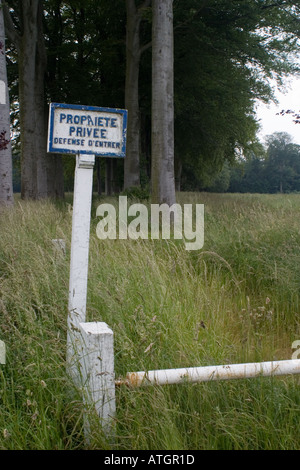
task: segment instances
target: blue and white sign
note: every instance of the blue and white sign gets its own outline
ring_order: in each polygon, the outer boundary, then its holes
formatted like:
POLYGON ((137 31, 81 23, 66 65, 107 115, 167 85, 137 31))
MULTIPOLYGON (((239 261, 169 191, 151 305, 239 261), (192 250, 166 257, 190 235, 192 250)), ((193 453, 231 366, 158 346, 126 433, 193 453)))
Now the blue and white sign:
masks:
POLYGON ((125 157, 126 148, 127 110, 85 106, 51 103, 49 111, 48 148, 48 152, 54 153, 89 154, 111 157, 125 157))

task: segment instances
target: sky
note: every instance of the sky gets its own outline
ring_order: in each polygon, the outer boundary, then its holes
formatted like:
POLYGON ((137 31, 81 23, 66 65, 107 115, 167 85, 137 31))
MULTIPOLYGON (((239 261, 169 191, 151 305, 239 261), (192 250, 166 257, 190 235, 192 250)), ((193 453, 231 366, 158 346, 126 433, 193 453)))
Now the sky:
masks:
POLYGON ((283 110, 292 110, 296 112, 300 112, 300 78, 294 78, 285 83, 285 87, 286 89, 284 93, 282 92, 276 91, 275 95, 279 102, 279 105, 273 104, 267 105, 260 103, 258 103, 256 108, 257 118, 260 119, 261 129, 258 135, 261 142, 263 143, 266 135, 272 134, 275 132, 286 132, 291 135, 294 143, 300 145, 300 124, 294 124, 292 115, 279 116, 275 114, 283 110))

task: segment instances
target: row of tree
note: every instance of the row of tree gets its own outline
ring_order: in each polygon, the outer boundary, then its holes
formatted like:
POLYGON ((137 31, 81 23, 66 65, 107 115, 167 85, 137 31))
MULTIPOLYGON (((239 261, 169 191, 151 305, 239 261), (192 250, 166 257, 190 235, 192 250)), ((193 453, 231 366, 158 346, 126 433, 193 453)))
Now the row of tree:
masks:
MULTIPOLYGON (((257 146, 256 153, 250 152, 247 157, 243 156, 239 157, 231 164, 226 161, 219 173, 210 179, 210 181, 198 179, 191 169, 185 168, 182 174, 182 191, 197 191, 243 193, 281 193, 300 192, 300 145, 294 144, 290 135, 285 133, 275 133, 267 138, 266 146, 257 146)), ((125 194, 142 199, 150 196, 148 184, 141 187, 131 187, 123 193, 125 194)), ((73 191, 74 179, 74 166, 64 173, 65 190, 69 192, 73 191)), ((115 174, 111 182, 110 193, 114 192, 119 193, 122 189, 122 173, 115 174)), ((20 193, 21 181, 18 160, 14 164, 13 182, 14 190, 20 193)), ((94 176, 94 189, 101 195, 105 187, 98 178, 98 166, 94 176)), ((104 161, 98 160, 102 164, 101 172, 105 171, 104 161)))
MULTIPOLYGON (((180 189, 182 179, 190 172, 205 184, 224 166, 224 162, 233 162, 240 153, 255 151, 258 125, 255 118, 254 106, 257 99, 267 102, 273 97, 269 79, 274 77, 280 85, 284 76, 298 72, 290 54, 298 48, 300 2, 285 0, 185 0, 118 0, 114 2, 93 0, 0 0, 0 17, 4 14, 7 43, 6 56, 10 94, 12 117, 16 135, 20 135, 21 173, 21 192, 23 198, 62 197, 64 192, 63 161, 60 156, 46 154, 48 104, 52 101, 78 104, 104 106, 128 109, 127 151, 126 160, 112 163, 107 159, 107 173, 115 172, 120 175, 122 188, 136 187, 150 181, 152 196, 155 202, 175 203, 175 188, 180 189)), ((3 155, 9 147, 7 134, 1 134, 2 124, 0 120, 0 166, 4 160, 3 155)), ((1 59, 5 41, 2 22, 0 23, 1 59)), ((0 81, 5 81, 4 75, 0 75, 0 81)))
POLYGON ((290 135, 286 133, 276 133, 267 138, 267 150, 259 155, 251 154, 247 160, 239 160, 229 171, 229 179, 227 191, 233 192, 270 193, 279 193, 300 192, 300 145, 294 144, 290 135))
POLYGON ((265 146, 261 145, 256 147, 256 153, 250 152, 247 157, 243 156, 237 158, 233 164, 225 162, 222 169, 217 176, 210 181, 203 184, 203 181, 199 180, 189 171, 183 178, 183 189, 187 191, 231 192, 248 193, 281 193, 300 192, 300 145, 294 144, 290 135, 286 133, 275 133, 267 137, 265 146))

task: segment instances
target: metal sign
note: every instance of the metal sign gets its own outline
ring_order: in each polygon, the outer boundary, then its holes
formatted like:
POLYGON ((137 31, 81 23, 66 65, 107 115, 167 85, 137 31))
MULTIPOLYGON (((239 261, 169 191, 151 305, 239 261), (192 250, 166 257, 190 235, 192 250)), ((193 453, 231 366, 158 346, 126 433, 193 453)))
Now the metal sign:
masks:
POLYGON ((48 148, 48 152, 54 153, 87 154, 110 157, 125 157, 126 147, 127 110, 74 105, 51 103, 49 111, 48 148))

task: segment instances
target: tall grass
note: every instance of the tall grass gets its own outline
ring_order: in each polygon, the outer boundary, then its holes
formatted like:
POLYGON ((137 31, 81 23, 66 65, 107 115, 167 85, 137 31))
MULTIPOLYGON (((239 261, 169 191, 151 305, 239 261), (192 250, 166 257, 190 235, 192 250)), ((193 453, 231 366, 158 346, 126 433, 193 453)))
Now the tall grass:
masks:
MULTIPOLYGON (((105 321, 114 331, 116 375, 121 377, 131 371, 292 358, 292 341, 300 338, 299 309, 299 285, 300 239, 297 216, 300 203, 300 195, 227 195, 184 193, 177 195, 180 203, 205 203, 205 245, 200 252, 187 252, 182 243, 160 240, 99 240, 96 236, 96 208, 100 201, 94 198, 92 215, 87 312, 87 320, 105 321)), ((83 433, 83 403, 65 372, 65 365, 69 264, 72 213, 70 204, 16 201, 14 209, 0 213, 0 339, 6 342, 7 364, 0 366, 0 449, 83 449, 87 447, 83 433), (55 238, 65 238, 67 246, 67 257, 56 251, 51 241, 55 238)), ((217 383, 174 385, 133 390, 122 387, 117 389, 116 439, 113 445, 105 441, 100 429, 96 430, 89 445, 93 449, 140 449, 299 449, 300 400, 298 379, 294 377, 262 378, 217 383)))

